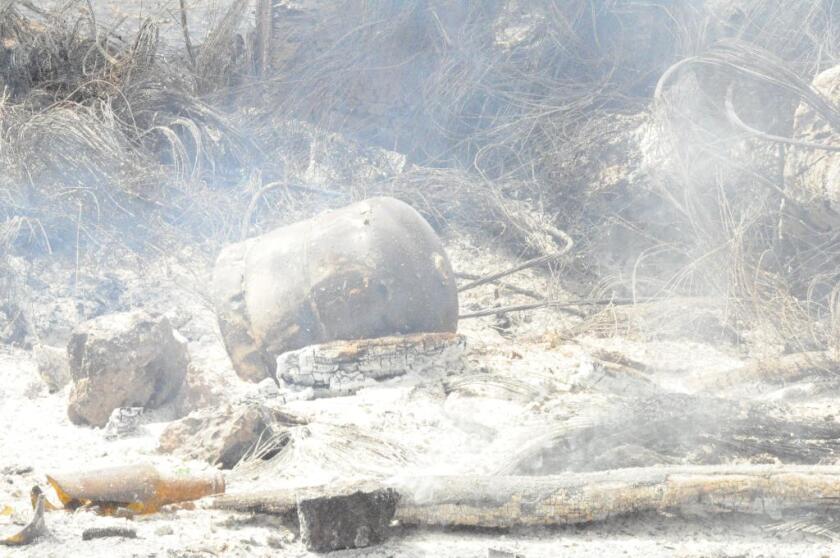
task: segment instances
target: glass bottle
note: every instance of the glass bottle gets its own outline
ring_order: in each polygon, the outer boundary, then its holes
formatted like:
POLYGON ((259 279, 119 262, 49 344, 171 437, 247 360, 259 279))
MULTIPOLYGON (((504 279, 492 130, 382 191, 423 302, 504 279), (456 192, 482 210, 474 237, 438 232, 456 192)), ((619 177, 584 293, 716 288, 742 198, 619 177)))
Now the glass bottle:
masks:
POLYGON ((105 512, 110 509, 126 508, 136 514, 154 513, 166 505, 195 500, 211 495, 223 493, 225 489, 224 477, 219 473, 208 475, 166 475, 150 464, 138 464, 67 474, 47 475, 47 479, 66 509, 74 509, 81 506, 98 505, 105 512))

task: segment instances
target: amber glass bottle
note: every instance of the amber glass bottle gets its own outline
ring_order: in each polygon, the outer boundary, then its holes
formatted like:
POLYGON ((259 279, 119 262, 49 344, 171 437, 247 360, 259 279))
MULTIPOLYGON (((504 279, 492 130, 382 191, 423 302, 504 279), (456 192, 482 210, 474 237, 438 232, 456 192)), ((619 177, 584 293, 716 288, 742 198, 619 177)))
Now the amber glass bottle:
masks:
POLYGON ((70 509, 88 505, 97 505, 109 508, 124 507, 137 514, 154 513, 165 505, 199 499, 205 496, 223 493, 225 488, 224 478, 221 473, 197 476, 175 475, 164 475, 151 465, 139 464, 68 474, 48 475, 47 479, 65 508, 70 509))

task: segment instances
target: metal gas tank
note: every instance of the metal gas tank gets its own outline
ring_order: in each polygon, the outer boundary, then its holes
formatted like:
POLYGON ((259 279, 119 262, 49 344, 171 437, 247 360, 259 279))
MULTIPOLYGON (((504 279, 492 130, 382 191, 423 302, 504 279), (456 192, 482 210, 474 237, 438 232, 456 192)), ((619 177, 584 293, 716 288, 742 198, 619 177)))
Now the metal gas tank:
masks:
POLYGON ((429 224, 410 206, 393 198, 377 197, 334 210, 227 247, 221 253, 214 268, 213 288, 221 332, 237 373, 245 380, 258 381, 274 375, 276 357, 284 352, 334 340, 352 340, 421 332, 453 332, 457 329, 458 301, 454 274, 441 242, 429 224))

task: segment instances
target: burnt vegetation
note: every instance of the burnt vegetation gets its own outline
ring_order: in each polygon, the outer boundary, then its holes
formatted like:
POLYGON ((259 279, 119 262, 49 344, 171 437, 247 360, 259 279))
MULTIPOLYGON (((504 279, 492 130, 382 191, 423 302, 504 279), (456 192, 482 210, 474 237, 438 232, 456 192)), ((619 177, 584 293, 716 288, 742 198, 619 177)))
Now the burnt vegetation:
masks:
MULTIPOLYGON (((543 335, 547 351, 576 336, 698 339, 749 362, 741 368, 681 379, 680 390, 656 383, 671 374, 619 354, 593 355, 587 374, 545 378, 478 372, 416 388, 411 397, 443 398, 494 393, 537 417, 521 439, 475 429, 510 455, 485 469, 493 474, 540 477, 528 491, 555 491, 553 475, 661 465, 837 464, 837 420, 794 413, 781 391, 806 379, 805 396, 837 391, 840 309, 840 3, 833 0, 532 0, 398 0, 273 2, 221 1, 213 19, 198 20, 184 1, 142 19, 102 18, 91 1, 71 0, 44 7, 22 0, 0 0, 0 344, 26 344, 32 328, 22 296, 27 266, 50 261, 73 271, 74 298, 81 269, 129 254, 139 260, 183 256, 199 278, 224 246, 351 202, 381 195, 397 197, 417 209, 444 239, 502 248, 511 258, 540 268, 562 300, 509 279, 461 273, 461 290, 495 282, 495 308, 461 308, 460 319, 496 316, 492 328, 510 334, 502 314, 550 307, 577 315, 571 327, 543 335), (498 291, 526 297, 505 308, 498 291), (753 358, 767 345, 773 362, 753 358)), ((227 466, 244 471, 340 464, 378 475, 411 461, 398 443, 366 435, 354 426, 288 421, 248 451, 239 446, 227 466)), ((102 282, 89 317, 122 309, 102 282)), ((762 472, 754 483, 771 498, 786 486, 762 472)), ((680 507, 697 496, 681 485, 677 468, 680 507)), ((620 512, 668 507, 655 499, 620 512)), ((825 475, 835 484, 834 473, 802 468, 796 475, 825 475)), ((354 393, 358 386, 336 382, 339 396, 354 393)), ((293 384, 303 367, 295 363, 284 376, 293 384)), ((373 368, 369 376, 396 377, 402 374, 373 368)), ((316 387, 327 393, 333 380, 325 375, 316 387)), ((207 284, 194 287, 210 307, 207 284)), ((212 415, 204 422, 225 424, 229 417, 212 415)))
POLYGON ((790 193, 784 164, 791 151, 816 149, 772 140, 794 137, 794 111, 803 103, 836 133, 840 117, 836 104, 809 85, 816 74, 837 63, 839 9, 834 2, 585 2, 517 2, 373 1, 354 7, 341 3, 310 3, 308 10, 274 6, 256 22, 250 3, 239 0, 199 33, 189 31, 187 11, 181 14, 186 46, 177 32, 162 39, 159 20, 99 22, 89 2, 76 1, 48 11, 25 1, 0 4, 0 160, 0 244, 4 252, 94 254, 117 242, 139 251, 198 241, 211 252, 225 241, 377 192, 399 196, 420 209, 436 227, 501 237, 515 254, 550 255, 564 246, 562 230, 576 239, 575 251, 553 263, 567 275, 566 287, 581 295, 646 297, 711 296, 728 299, 732 323, 769 323, 793 348, 827 348, 835 338, 836 228, 819 222, 790 193), (324 177, 311 176, 312 160, 327 156, 335 168, 368 167, 324 177))

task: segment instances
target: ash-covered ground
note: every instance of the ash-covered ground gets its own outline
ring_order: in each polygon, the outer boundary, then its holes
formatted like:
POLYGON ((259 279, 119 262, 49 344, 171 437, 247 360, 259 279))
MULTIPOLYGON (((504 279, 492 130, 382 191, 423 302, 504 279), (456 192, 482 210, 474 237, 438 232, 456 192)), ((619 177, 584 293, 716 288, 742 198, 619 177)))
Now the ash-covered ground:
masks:
MULTIPOLYGON (((639 396, 638 386, 608 372, 609 361, 622 357, 640 366, 642 379, 682 393, 692 376, 738 369, 748 357, 736 346, 696 338, 696 328, 714 309, 694 308, 701 318, 688 316, 652 338, 633 332, 631 323, 613 314, 611 326, 623 333, 580 334, 581 317, 549 311, 465 321, 458 330, 467 338, 467 369, 454 376, 445 372, 397 378, 363 389, 353 396, 288 402, 238 379, 225 352, 212 312, 192 285, 193 275, 208 273, 196 259, 189 270, 171 261, 115 269, 109 277, 85 275, 85 283, 90 293, 120 285, 117 300, 170 315, 188 341, 190 359, 203 376, 214 407, 250 400, 309 419, 309 432, 294 441, 295 448, 275 461, 253 463, 225 472, 228 492, 326 484, 350 479, 437 474, 496 473, 534 439, 564 423, 595 422, 623 403, 639 396), (461 388, 446 387, 453 382, 462 381, 461 388)), ((388 542, 373 548, 335 552, 335 556, 486 556, 489 549, 501 549, 530 556, 617 556, 641 553, 660 556, 832 556, 837 552, 829 539, 785 525, 785 519, 699 512, 687 517, 644 514, 566 528, 489 530, 397 528, 388 542)), ((214 469, 206 462, 159 452, 159 436, 177 415, 176 403, 147 415, 137 431, 112 440, 105 429, 74 426, 66 417, 69 385, 51 395, 40 377, 31 351, 7 347, 2 351, 4 446, 15 449, 3 456, 2 501, 16 510, 2 521, 6 533, 30 518, 29 489, 50 474, 142 462, 155 464, 162 470, 198 473, 214 469)), ((97 516, 94 512, 48 512, 46 519, 50 534, 14 554, 25 556, 110 555, 125 556, 308 556, 297 535, 274 516, 204 509, 178 510, 128 520, 97 516), (138 539, 82 541, 81 532, 88 527, 124 525, 136 530, 138 539)), ((778 403, 774 387, 758 399, 770 401, 784 416, 835 422, 838 399, 832 392, 778 403)), ((447 246, 457 268, 480 274, 510 262, 488 245, 480 248, 458 241, 447 246)), ((46 266, 40 277, 51 277, 32 305, 39 315, 52 312, 75 277, 53 266, 46 266)), ((491 286, 463 297, 464 307, 492 305, 499 295, 508 303, 521 302, 523 297, 491 286)), ((516 284, 537 291, 546 288, 547 275, 530 272, 516 284)), ((766 463, 772 457, 745 454, 735 462, 766 463)), ((602 456, 602 468, 622 464, 621 457, 602 456)), ((692 458, 666 460, 659 463, 692 462, 692 458)))

